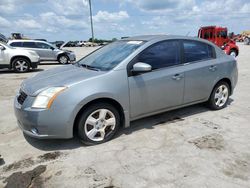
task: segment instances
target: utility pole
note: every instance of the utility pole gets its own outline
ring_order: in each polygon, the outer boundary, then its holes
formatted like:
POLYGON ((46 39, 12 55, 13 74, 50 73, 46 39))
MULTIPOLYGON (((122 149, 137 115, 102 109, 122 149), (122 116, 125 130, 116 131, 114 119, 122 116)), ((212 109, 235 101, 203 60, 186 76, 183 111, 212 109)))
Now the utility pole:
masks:
POLYGON ((92 38, 92 42, 94 42, 94 35, 93 24, 92 17, 92 13, 91 0, 89 0, 89 3, 90 15, 91 28, 92 38))

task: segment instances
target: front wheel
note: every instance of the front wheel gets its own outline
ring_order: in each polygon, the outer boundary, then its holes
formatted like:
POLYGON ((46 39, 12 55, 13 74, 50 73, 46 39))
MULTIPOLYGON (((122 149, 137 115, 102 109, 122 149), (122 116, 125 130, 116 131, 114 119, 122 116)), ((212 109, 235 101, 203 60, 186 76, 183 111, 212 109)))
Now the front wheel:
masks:
POLYGON ((231 50, 230 53, 230 55, 236 58, 237 56, 237 52, 235 50, 231 50))
POLYGON ((58 62, 62 64, 67 64, 69 61, 69 59, 67 55, 62 55, 58 58, 58 62))
POLYGON ((12 63, 13 68, 15 72, 20 73, 28 72, 30 69, 30 64, 29 60, 28 60, 25 58, 15 58, 12 63))
POLYGON ((214 88, 211 95, 209 100, 208 103, 210 108, 214 110, 219 110, 225 107, 226 107, 227 103, 229 98, 230 90, 228 83, 227 83, 223 81, 221 82, 219 82, 214 88))
POLYGON ((78 134, 82 142, 87 145, 91 145, 103 143, 113 138, 120 126, 120 117, 119 113, 115 107, 110 104, 106 103, 98 103, 89 107, 85 110, 83 112, 78 122, 78 134))

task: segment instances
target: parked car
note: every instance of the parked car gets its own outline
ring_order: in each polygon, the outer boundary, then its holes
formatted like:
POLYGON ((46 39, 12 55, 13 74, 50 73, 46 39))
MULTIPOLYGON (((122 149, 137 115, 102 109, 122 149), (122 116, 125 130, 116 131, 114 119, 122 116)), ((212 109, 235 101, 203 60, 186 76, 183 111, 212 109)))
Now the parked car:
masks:
POLYGON ((222 50, 212 43, 202 39, 187 37, 157 35, 155 36, 140 36, 117 41, 100 48, 72 65, 65 66, 42 72, 22 83, 20 91, 15 100, 15 113, 20 127, 24 133, 36 138, 72 138, 74 130, 85 144, 98 144, 110 140, 117 132, 120 126, 129 127, 130 121, 166 111, 200 103, 207 102, 211 109, 218 110, 224 108, 227 104, 229 97, 233 92, 237 82, 238 74, 236 61, 234 57, 226 55, 222 50))
POLYGON ((39 63, 40 62, 40 58, 38 54, 36 52, 27 50, 17 49, 14 48, 8 45, 1 42, 0 43, 0 68, 6 68, 13 69, 14 71, 19 73, 28 72, 30 69, 31 68, 35 69, 39 63))
POLYGON ((67 50, 60 49, 47 42, 43 41, 29 40, 12 40, 8 42, 9 45, 13 47, 27 49, 36 51, 39 54, 41 62, 42 61, 57 61, 62 64, 66 64, 68 63, 76 60, 76 56, 75 56, 74 52, 67 50))

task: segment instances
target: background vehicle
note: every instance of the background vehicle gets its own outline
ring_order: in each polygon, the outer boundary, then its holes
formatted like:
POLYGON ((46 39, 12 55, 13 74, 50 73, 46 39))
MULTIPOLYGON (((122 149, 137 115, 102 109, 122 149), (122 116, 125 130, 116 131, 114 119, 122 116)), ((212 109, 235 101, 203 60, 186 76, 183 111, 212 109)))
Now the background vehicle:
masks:
POLYGON ((0 33, 0 42, 1 42, 7 43, 8 41, 8 37, 7 39, 4 35, 0 33))
POLYGON ((14 71, 19 72, 28 72, 30 69, 31 68, 35 69, 39 63, 40 62, 40 58, 38 54, 36 52, 27 50, 17 49, 14 48, 6 44, 4 44, 0 42, 0 68, 5 68, 14 69, 14 71))
POLYGON ((239 52, 239 49, 235 42, 228 37, 228 32, 227 28, 220 27, 214 26, 205 26, 207 27, 202 27, 200 28, 198 33, 198 37, 201 38, 205 39, 211 42, 212 42, 225 51, 226 54, 231 55, 235 57, 238 56, 239 52))
POLYGON ((83 142, 89 144, 95 144, 102 143, 111 139, 121 126, 129 127, 131 121, 144 117, 170 110, 198 103, 207 102, 212 109, 217 110, 224 108, 236 85, 238 76, 236 60, 231 56, 226 55, 220 48, 208 41, 197 38, 157 35, 155 36, 139 36, 114 42, 95 51, 73 65, 64 66, 51 70, 42 72, 22 83, 20 92, 15 98, 15 113, 19 124, 24 133, 37 138, 72 138, 74 129, 83 142))
POLYGON ((250 31, 243 31, 241 34, 243 40, 245 45, 249 45, 250 43, 250 31))
POLYGON ((14 47, 19 48, 27 49, 36 51, 39 56, 41 61, 57 61, 62 64, 66 64, 72 61, 75 61, 76 59, 74 52, 68 50, 64 50, 57 48, 51 44, 47 42, 43 41, 29 40, 12 40, 8 42, 9 45, 14 47))

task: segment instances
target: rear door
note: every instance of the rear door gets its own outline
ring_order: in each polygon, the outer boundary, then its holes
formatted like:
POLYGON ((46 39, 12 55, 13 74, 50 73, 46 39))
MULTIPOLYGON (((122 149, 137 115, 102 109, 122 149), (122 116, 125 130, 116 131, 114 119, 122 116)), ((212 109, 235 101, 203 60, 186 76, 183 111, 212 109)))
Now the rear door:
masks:
POLYGON ((148 114, 156 112, 169 108, 177 106, 183 104, 184 77, 183 68, 181 64, 180 47, 180 42, 177 40, 169 40, 157 43, 151 46, 146 49, 141 53, 129 64, 128 69, 130 71, 134 63, 141 62, 146 63, 152 66, 153 70, 150 72, 144 73, 137 75, 129 75, 128 79, 129 83, 130 97, 130 114, 131 118, 136 118, 148 114))
POLYGON ((184 104, 190 103, 207 99, 209 97, 216 80, 218 72, 217 69, 218 69, 215 58, 215 51, 213 47, 206 43, 190 40, 183 40, 184 63, 185 73, 185 81, 184 100, 184 104))

